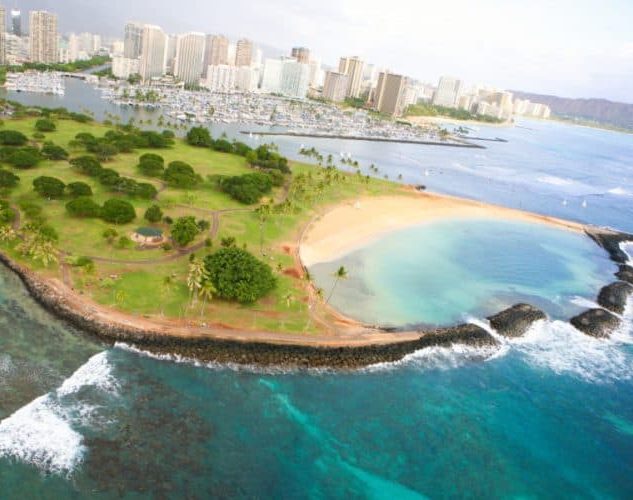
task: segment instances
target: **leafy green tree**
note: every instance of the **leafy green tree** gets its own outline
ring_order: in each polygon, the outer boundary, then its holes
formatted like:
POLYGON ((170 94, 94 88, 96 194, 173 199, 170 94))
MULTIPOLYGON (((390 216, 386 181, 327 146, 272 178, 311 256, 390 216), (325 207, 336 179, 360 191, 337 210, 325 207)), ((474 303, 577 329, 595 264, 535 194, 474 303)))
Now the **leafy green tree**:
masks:
POLYGON ((88 196, 92 196, 93 194, 91 187, 86 183, 78 181, 79 182, 74 182, 70 183, 66 186, 69 193, 74 198, 82 196, 84 197, 88 196))
POLYGON ((155 186, 151 184, 147 183, 136 183, 136 187, 133 193, 133 195, 143 199, 153 199, 157 196, 158 192, 155 186))
POLYGON ((147 209, 144 215, 144 217, 148 222, 153 223, 157 223, 161 221, 163 216, 163 212, 158 205, 154 204, 147 209))
POLYGON ((52 132, 56 130, 56 126, 54 122, 53 121, 49 119, 44 118, 36 121, 35 125, 35 129, 39 132, 52 132))
POLYGON ((213 142, 210 133, 208 129, 204 127, 193 127, 188 131, 186 138, 187 144, 198 147, 210 147, 213 142))
POLYGON ((102 214, 102 209, 91 197, 82 196, 69 201, 66 205, 66 209, 69 214, 76 217, 91 218, 99 218, 102 214))
POLYGON ((134 220, 136 216, 136 213, 133 205, 127 201, 115 198, 106 201, 103 206, 102 212, 102 216, 105 221, 116 224, 125 224, 134 220))
POLYGON ((0 188, 11 188, 16 187, 20 179, 18 176, 7 170, 0 169, 0 188))
POLYGON ((174 242, 180 246, 183 247, 191 243, 200 232, 194 216, 187 216, 178 218, 171 228, 171 236, 174 242))
POLYGON ((60 146, 51 143, 47 143, 42 147, 41 151, 41 155, 46 159, 56 161, 67 160, 69 156, 68 152, 60 146))
POLYGON ((0 144, 8 146, 21 146, 27 144, 28 140, 27 136, 22 133, 18 131, 8 130, 2 130, 0 133, 0 144))
POLYGON ((23 149, 16 150, 11 156, 8 161, 15 167, 21 169, 27 169, 31 168, 35 166, 40 162, 41 158, 38 151, 32 148, 21 148, 23 149))
POLYGON ((80 157, 74 158, 70 160, 70 164, 76 168, 82 173, 89 176, 96 177, 102 172, 103 168, 100 162, 93 156, 86 155, 80 157))
POLYGON ((165 169, 163 164, 155 160, 149 160, 141 161, 138 166, 139 171, 144 175, 152 177, 160 177, 164 175, 165 169))
POLYGON ((39 195, 49 199, 59 199, 63 197, 66 185, 62 181, 56 178, 47 176, 40 176, 33 180, 34 189, 39 195))
POLYGON ((163 176, 164 180, 172 187, 188 189, 193 188, 202 181, 201 177, 195 173, 192 167, 187 163, 180 161, 173 161, 168 166, 163 176))
POLYGON ((276 280, 269 265, 257 259, 246 250, 234 247, 220 249, 220 250, 204 259, 207 277, 217 291, 217 295, 224 299, 237 301, 241 303, 253 303, 274 289, 276 285, 276 280))
POLYGON ((244 174, 240 176, 234 176, 221 179, 220 184, 222 190, 238 201, 245 204, 252 204, 258 202, 264 194, 269 193, 272 189, 272 180, 270 176, 266 174, 257 172, 255 173, 244 174))
POLYGON ((145 153, 139 157, 139 163, 142 163, 146 161, 155 161, 159 163, 163 166, 164 166, 164 158, 161 156, 157 154, 151 153, 145 153))

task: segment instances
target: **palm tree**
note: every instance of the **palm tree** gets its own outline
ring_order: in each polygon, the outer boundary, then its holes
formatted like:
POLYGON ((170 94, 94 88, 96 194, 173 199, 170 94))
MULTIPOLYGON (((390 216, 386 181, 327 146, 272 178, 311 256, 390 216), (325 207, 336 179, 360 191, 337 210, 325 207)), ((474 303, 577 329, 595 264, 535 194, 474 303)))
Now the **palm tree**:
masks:
POLYGON ((189 265, 189 271, 187 277, 187 286, 189 290, 190 294, 190 305, 192 305, 195 294, 198 293, 202 285, 205 275, 206 271, 203 262, 197 259, 193 258, 189 265))
POLYGON ((260 251, 261 255, 265 255, 263 247, 264 243, 264 226, 266 222, 270 216, 272 212, 272 208, 270 203, 259 206, 256 211, 259 219, 260 233, 260 251))
POLYGON ((203 317, 206 306, 208 302, 212 300, 216 292, 216 290, 212 283, 208 278, 205 272, 205 277, 198 291, 198 295, 202 298, 203 302, 201 309, 201 318, 203 317))
POLYGON ((345 279, 348 277, 348 273, 344 266, 340 266, 334 274, 335 280, 334 282, 331 290, 326 301, 326 304, 329 304, 329 302, 336 287, 340 279, 345 279))
POLYGON ((295 302, 295 298, 293 294, 291 293, 289 293, 284 296, 284 300, 286 304, 287 308, 290 308, 293 303, 295 302))

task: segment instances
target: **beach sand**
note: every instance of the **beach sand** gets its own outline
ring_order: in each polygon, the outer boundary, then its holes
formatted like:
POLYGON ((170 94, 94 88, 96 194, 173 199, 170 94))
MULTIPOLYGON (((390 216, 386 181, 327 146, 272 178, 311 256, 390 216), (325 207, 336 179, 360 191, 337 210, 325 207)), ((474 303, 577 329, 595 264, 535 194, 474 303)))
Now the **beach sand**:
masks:
POLYGON ((316 219, 306 229, 300 243, 300 257, 304 266, 309 267, 315 264, 337 259, 352 251, 376 240, 390 232, 407 227, 444 219, 490 218, 540 223, 578 232, 584 232, 583 224, 532 213, 439 194, 413 192, 408 196, 369 197, 339 205, 316 219))

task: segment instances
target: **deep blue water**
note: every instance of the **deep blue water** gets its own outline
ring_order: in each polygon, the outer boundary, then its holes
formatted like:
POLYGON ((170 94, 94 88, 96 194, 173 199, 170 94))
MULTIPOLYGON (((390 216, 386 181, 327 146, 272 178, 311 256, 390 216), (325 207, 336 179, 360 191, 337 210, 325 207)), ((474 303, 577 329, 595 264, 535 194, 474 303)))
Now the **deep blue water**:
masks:
MULTIPOLYGON (((442 498, 633 498, 633 358, 631 312, 625 314, 626 326, 610 340, 589 339, 558 318, 535 326, 524 339, 506 342, 498 353, 465 348, 423 350, 400 362, 353 373, 253 371, 152 358, 122 346, 107 348, 48 316, 30 299, 14 276, 0 269, 0 498, 196 498, 221 497, 396 498, 419 497, 442 498)), ((478 134, 510 139, 480 151, 333 141, 327 144, 327 150, 351 152, 362 164, 375 163, 393 178, 401 172, 407 181, 424 182, 432 189, 633 231, 633 136, 536 121, 526 129, 481 129, 478 134)), ((590 288, 613 270, 599 251, 552 233, 549 245, 534 262, 534 250, 525 250, 518 235, 503 243, 511 250, 532 258, 526 286, 551 305, 552 318, 564 317, 575 296, 591 299, 590 288), (573 250, 565 260, 555 250, 573 250)), ((486 241, 477 248, 450 249, 464 261, 469 251, 484 252, 486 241)), ((281 139, 282 150, 297 151, 297 140, 281 139)), ((488 277, 489 267, 474 272, 475 276, 488 277)), ((326 149, 324 141, 315 141, 316 148, 326 149)))

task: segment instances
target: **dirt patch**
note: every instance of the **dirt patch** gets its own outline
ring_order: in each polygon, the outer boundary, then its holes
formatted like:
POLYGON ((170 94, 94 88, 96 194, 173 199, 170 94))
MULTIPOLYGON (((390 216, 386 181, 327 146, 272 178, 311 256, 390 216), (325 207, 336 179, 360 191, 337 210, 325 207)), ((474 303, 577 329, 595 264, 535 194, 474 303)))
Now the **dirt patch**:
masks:
POLYGON ((288 269, 284 269, 283 274, 297 279, 301 279, 302 275, 302 273, 300 269, 294 268, 286 268, 288 269))
POLYGON ((284 253, 288 255, 291 255, 293 248, 292 246, 288 245, 284 245, 281 247, 284 253))

